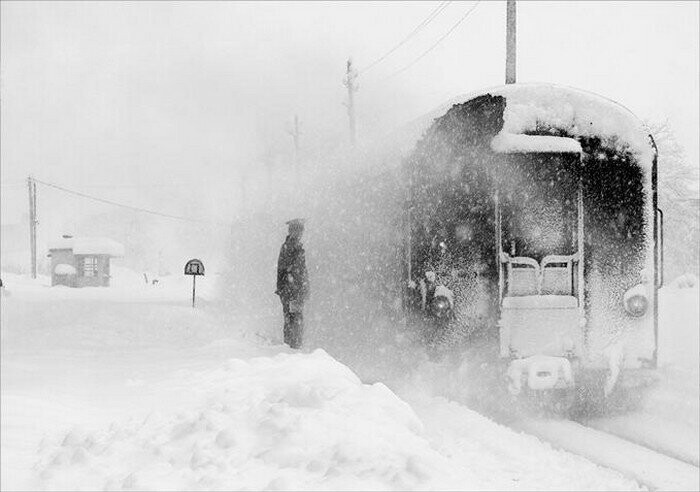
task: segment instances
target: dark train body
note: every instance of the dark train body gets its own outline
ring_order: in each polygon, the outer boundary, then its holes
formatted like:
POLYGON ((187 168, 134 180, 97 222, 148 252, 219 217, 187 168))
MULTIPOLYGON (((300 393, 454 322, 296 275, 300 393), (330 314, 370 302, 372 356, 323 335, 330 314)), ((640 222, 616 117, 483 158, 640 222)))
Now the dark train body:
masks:
POLYGON ((584 380, 592 380, 605 394, 656 367, 658 343, 659 229, 656 204, 657 163, 655 145, 641 122, 626 109, 599 96, 568 88, 548 85, 512 85, 491 90, 455 105, 431 126, 408 160, 408 198, 405 279, 415 284, 430 270, 454 293, 454 321, 443 338, 448 343, 496 342, 511 392, 575 388, 584 380))

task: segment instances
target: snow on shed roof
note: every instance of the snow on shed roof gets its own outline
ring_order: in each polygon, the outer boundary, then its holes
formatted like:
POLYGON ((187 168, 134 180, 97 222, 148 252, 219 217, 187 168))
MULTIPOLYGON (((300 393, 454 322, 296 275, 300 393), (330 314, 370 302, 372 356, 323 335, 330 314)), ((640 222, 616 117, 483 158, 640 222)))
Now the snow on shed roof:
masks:
POLYGON ((106 255, 114 257, 119 257, 124 256, 124 247, 119 243, 109 238, 97 237, 79 237, 75 238, 62 238, 49 244, 49 250, 62 249, 73 249, 73 254, 80 255, 106 255))
POLYGON ((501 132, 494 137, 491 142, 491 147, 494 152, 501 153, 581 153, 582 149, 580 144, 576 139, 565 137, 534 135, 514 134, 501 132))

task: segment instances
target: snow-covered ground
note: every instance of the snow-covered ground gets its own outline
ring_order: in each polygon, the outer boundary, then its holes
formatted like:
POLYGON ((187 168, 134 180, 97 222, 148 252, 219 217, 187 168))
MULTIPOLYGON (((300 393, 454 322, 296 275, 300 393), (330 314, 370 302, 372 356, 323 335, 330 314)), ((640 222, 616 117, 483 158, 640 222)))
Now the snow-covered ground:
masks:
POLYGON ((661 449, 668 454, 698 466, 700 462, 700 361, 700 314, 698 310, 700 303, 696 278, 695 288, 677 288, 673 285, 660 289, 660 314, 659 381, 648 394, 641 409, 631 413, 594 420, 586 423, 599 429, 611 432, 656 449, 661 449))
MULTIPOLYGON (((159 489, 328 489, 391 490, 395 489, 528 490, 636 490, 640 485, 621 474, 495 422, 417 383, 416 375, 408 376, 404 384, 364 384, 353 371, 322 350, 295 352, 280 344, 277 317, 238 318, 218 309, 214 277, 198 280, 198 308, 192 310, 189 278, 163 278, 157 286, 145 285, 139 275, 118 271, 113 288, 70 289, 3 273, 6 290, 2 298, 2 444, 0 477, 2 489, 159 489)), ((676 355, 664 361, 663 380, 641 414, 658 426, 670 419, 657 420, 670 413, 681 415, 686 434, 698 441, 697 303, 698 289, 668 291, 664 326, 673 325, 679 331, 663 340, 676 355), (671 413, 666 403, 678 398, 671 413)))

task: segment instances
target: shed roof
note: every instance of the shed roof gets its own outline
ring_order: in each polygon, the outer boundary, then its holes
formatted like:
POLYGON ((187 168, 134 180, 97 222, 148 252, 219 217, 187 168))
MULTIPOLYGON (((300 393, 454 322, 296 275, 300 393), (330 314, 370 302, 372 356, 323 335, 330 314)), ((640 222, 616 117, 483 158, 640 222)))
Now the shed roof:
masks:
POLYGON ((69 238, 62 238, 49 244, 49 250, 70 249, 77 255, 105 255, 113 257, 120 257, 124 256, 124 246, 121 244, 111 239, 102 237, 74 237, 69 238))

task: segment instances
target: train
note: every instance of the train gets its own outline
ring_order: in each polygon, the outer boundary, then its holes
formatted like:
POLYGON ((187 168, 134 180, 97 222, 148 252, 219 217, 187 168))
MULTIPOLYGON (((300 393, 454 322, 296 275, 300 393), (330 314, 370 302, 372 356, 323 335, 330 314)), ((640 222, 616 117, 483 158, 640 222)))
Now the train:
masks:
POLYGON ((663 215, 658 206, 658 155, 654 140, 641 120, 623 106, 602 96, 578 89, 550 84, 512 84, 476 92, 456 103, 433 122, 404 163, 406 197, 404 203, 403 298, 409 324, 431 323, 425 302, 418 302, 417 284, 431 283, 447 287, 453 294, 447 306, 454 312, 449 323, 438 323, 442 344, 492 344, 504 385, 512 395, 561 393, 572 401, 609 398, 625 388, 641 388, 653 382, 659 351, 658 291, 663 279, 663 215))

